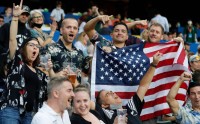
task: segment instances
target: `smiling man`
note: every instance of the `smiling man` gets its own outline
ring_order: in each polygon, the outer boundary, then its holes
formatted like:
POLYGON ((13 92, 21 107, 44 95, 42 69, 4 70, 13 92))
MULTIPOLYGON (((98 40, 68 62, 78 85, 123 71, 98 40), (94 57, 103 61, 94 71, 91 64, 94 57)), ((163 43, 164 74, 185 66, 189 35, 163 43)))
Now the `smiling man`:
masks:
POLYGON ((56 78, 52 78, 49 83, 47 89, 48 96, 48 100, 45 102, 44 102, 43 106, 36 114, 33 118, 31 124, 56 124, 71 124, 69 117, 68 111, 66 109, 71 107, 71 102, 74 96, 73 88, 71 82, 65 78, 63 77, 54 77, 56 78))

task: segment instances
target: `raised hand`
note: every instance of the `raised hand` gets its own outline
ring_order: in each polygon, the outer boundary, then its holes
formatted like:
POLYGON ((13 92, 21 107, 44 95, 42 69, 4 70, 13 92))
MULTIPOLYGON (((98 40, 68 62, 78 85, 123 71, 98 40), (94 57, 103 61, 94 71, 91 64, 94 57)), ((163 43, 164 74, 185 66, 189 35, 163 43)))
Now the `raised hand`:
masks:
POLYGON ((54 22, 53 20, 51 25, 50 23, 50 27, 52 31, 56 31, 57 27, 57 23, 54 19, 54 22))
POLYGON ((155 55, 154 53, 153 60, 153 64, 156 65, 158 64, 160 59, 163 55, 163 54, 158 51, 155 55))
POLYGON ((101 21, 105 24, 107 22, 112 18, 112 15, 108 16, 109 15, 99 15, 98 17, 100 20, 101 21))
POLYGON ((180 77, 179 79, 182 81, 190 81, 192 79, 192 75, 191 74, 187 72, 183 72, 180 77))
POLYGON ((13 5, 13 15, 14 17, 18 17, 22 12, 22 8, 23 0, 21 0, 20 5, 16 5, 16 7, 14 2, 13 5))

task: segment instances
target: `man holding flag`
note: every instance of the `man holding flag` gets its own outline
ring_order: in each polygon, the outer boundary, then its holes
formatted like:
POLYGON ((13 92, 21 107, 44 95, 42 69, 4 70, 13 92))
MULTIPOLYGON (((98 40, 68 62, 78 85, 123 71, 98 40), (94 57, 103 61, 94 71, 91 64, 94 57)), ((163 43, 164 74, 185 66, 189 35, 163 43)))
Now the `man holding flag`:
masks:
MULTIPOLYGON (((134 92, 135 93, 140 81, 147 71, 150 65, 149 58, 150 58, 151 63, 153 59, 153 55, 159 51, 156 45, 163 49, 159 49, 165 53, 170 49, 164 49, 165 45, 158 46, 160 45, 158 44, 163 37, 164 30, 161 25, 157 23, 150 26, 149 35, 149 41, 152 46, 147 43, 140 42, 140 43, 136 45, 132 45, 141 39, 135 38, 130 39, 128 35, 128 30, 127 25, 123 23, 119 23, 114 26, 111 35, 113 42, 108 41, 96 32, 94 28, 97 22, 102 21, 104 23, 110 19, 110 16, 104 15, 100 15, 93 19, 88 22, 85 26, 85 31, 93 43, 97 42, 101 42, 97 44, 95 50, 97 54, 95 54, 93 60, 91 89, 92 93, 98 92, 103 89, 115 91, 123 100, 123 105, 126 105, 127 101, 126 99, 130 99, 134 92), (98 53, 99 49, 101 51, 98 53)), ((178 52, 178 43, 173 42, 167 44, 167 48, 170 48, 174 46, 178 52)), ((182 39, 176 38, 177 42, 182 42, 182 39)), ((137 22, 134 24, 145 24, 141 22, 137 22)), ((172 65, 175 60, 170 63, 166 63, 172 65)), ((148 112, 143 115, 148 115, 148 112)), ((163 66, 159 64, 158 67, 163 66)), ((156 116, 151 116, 152 118, 156 116)), ((176 60, 177 61, 180 59, 176 60)), ((149 118, 144 118, 147 119, 149 118)))

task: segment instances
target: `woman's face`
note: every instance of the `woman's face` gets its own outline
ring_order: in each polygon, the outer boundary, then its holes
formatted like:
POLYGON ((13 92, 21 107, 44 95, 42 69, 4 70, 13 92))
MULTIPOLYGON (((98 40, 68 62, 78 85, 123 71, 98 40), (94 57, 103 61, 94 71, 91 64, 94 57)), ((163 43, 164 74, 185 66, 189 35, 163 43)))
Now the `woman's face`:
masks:
POLYGON ((26 51, 28 60, 32 62, 35 61, 39 53, 39 50, 40 46, 36 40, 32 40, 28 42, 26 46, 26 51))
POLYGON ((36 12, 36 14, 35 12, 33 16, 32 19, 33 17, 32 21, 37 24, 43 24, 44 20, 43 22, 43 16, 39 13, 36 12))
POLYGON ((90 109, 90 99, 89 94, 85 91, 80 91, 76 93, 75 92, 75 96, 73 100, 74 107, 75 113, 79 114, 79 115, 83 116, 88 114, 90 109))

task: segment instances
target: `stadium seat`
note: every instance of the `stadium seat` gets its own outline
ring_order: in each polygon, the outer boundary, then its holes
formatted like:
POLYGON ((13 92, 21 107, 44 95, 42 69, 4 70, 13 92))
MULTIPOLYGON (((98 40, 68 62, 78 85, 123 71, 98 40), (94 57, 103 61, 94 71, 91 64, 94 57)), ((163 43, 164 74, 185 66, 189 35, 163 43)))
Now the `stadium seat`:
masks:
POLYGON ((109 35, 102 35, 104 38, 110 41, 112 41, 112 37, 109 35))
POLYGON ((178 27, 178 32, 180 33, 184 33, 184 27, 178 27))
POLYGON ((197 38, 200 38, 200 29, 197 29, 197 38))
POLYGON ((51 24, 52 22, 50 18, 50 12, 42 12, 42 13, 44 17, 44 24, 51 24))
POLYGON ((60 33, 57 29, 54 34, 53 39, 54 42, 58 42, 60 35, 60 33))
POLYGON ((78 15, 74 15, 69 13, 65 15, 65 18, 75 18, 77 20, 81 17, 78 15))
POLYGON ((190 51, 195 53, 196 54, 197 53, 198 43, 191 43, 190 46, 190 51))
POLYGON ((4 6, 0 6, 0 14, 3 14, 5 9, 5 7, 4 6))

